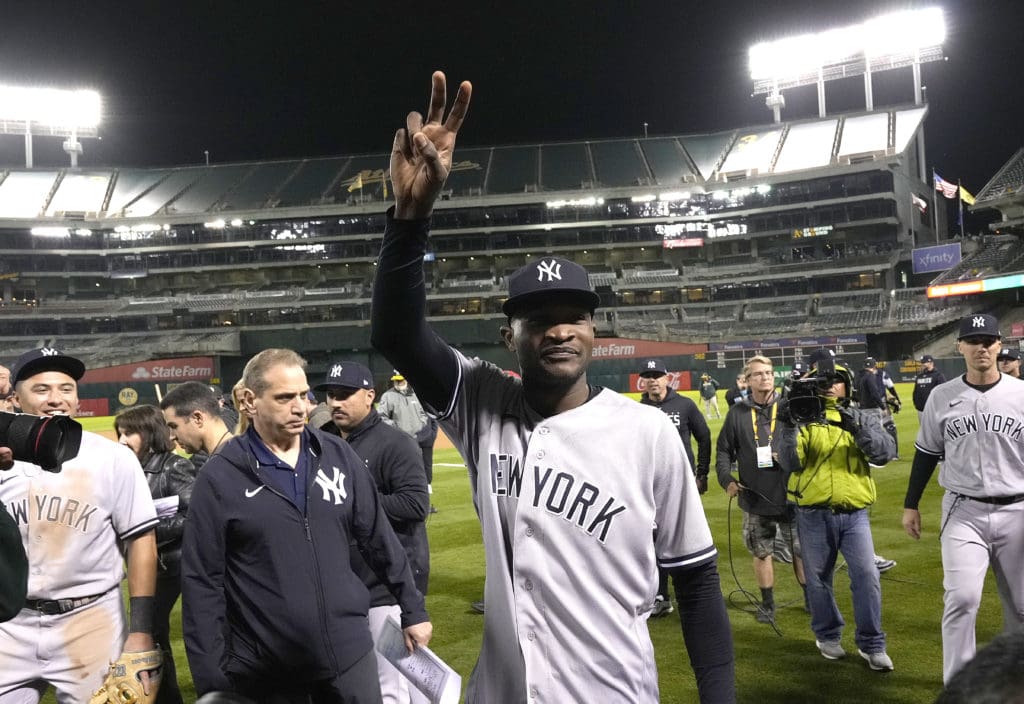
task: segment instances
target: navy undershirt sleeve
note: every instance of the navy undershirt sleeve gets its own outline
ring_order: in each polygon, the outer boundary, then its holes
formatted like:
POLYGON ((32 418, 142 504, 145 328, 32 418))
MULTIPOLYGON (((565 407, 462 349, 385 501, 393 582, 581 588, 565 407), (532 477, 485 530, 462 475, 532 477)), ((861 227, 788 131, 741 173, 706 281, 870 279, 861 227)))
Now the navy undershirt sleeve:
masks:
POLYGON ((423 257, 426 251, 430 223, 429 219, 410 221, 394 219, 392 207, 387 213, 385 230, 373 290, 371 316, 371 344, 389 360, 409 381, 421 401, 438 411, 447 408, 454 394, 459 372, 458 361, 452 349, 426 323, 426 291, 423 270, 423 257))
POLYGON ((712 561, 694 567, 673 569, 671 574, 680 610, 680 617, 684 639, 692 668, 695 674, 700 702, 704 704, 732 704, 736 701, 734 652, 731 628, 721 589, 716 562, 712 561))
POLYGON ((939 461, 940 457, 917 450, 915 454, 913 461, 904 503, 904 508, 917 510, 924 491, 939 461))

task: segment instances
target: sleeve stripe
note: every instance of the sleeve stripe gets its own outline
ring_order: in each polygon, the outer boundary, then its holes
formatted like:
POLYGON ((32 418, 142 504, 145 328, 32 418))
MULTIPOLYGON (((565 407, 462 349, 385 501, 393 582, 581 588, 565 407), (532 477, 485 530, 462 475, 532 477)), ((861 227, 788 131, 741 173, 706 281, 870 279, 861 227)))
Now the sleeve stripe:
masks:
POLYGON ((159 521, 158 517, 153 517, 123 532, 118 535, 119 540, 125 540, 147 531, 153 529, 158 525, 159 521))
POLYGON ((915 442, 915 449, 923 453, 933 456, 938 457, 942 457, 944 453, 934 451, 923 447, 915 442))
POLYGON ((452 395, 448 405, 442 413, 435 416, 436 420, 445 420, 451 416, 454 411, 461 390, 461 386, 463 378, 463 368, 461 355, 456 354, 457 367, 458 371, 457 376, 452 395))
POLYGON ((717 557, 717 550, 713 544, 701 551, 674 558, 664 558, 658 560, 658 566, 669 569, 673 568, 694 566, 701 563, 708 561, 717 557))

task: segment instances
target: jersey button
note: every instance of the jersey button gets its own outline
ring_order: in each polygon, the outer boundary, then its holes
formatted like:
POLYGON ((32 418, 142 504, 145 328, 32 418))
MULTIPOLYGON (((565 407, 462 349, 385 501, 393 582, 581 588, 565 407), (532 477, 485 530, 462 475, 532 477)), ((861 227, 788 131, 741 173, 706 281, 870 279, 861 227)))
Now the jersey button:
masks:
POLYGON ((541 450, 536 453, 536 458, 538 459, 542 459, 545 455, 545 450, 541 450))
POLYGON ((534 530, 532 527, 528 527, 525 532, 526 536, 531 538, 534 534, 534 530))
POLYGON ((532 642, 536 639, 536 636, 534 632, 530 631, 527 635, 528 640, 532 642))
POLYGON ((527 591, 532 591, 534 587, 532 580, 528 579, 525 580, 524 586, 527 591))
POLYGON ((539 429, 539 433, 542 435, 546 435, 549 434, 550 430, 548 427, 544 426, 539 429))
POLYGON ((533 698, 537 698, 538 694, 538 690, 535 686, 531 686, 530 689, 530 697, 533 698))

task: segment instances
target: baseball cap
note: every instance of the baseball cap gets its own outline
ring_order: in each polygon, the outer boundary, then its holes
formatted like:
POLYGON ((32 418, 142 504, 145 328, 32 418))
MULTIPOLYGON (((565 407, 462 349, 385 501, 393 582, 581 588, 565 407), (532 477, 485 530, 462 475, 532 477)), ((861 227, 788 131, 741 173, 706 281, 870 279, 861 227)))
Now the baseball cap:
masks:
POLYGON ((599 305, 600 299, 591 287, 587 271, 581 266, 569 260, 557 257, 546 257, 530 263, 519 269, 508 277, 508 288, 509 296, 502 306, 502 311, 509 317, 513 317, 517 311, 546 300, 553 296, 574 299, 593 311, 599 305))
POLYGON ((30 350, 22 354, 13 365, 11 371, 11 382, 12 386, 20 381, 45 371, 57 371, 65 373, 76 381, 82 378, 85 372, 85 364, 78 359, 62 353, 58 350, 53 348, 44 347, 30 350))
POLYGON ((390 378, 391 381, 401 381, 405 379, 405 378, 396 368, 390 378))
POLYGON ((963 318, 960 324, 958 336, 958 340, 970 337, 980 337, 984 336, 1001 338, 997 319, 994 316, 986 314, 973 314, 963 318))
POLYGON ((334 387, 340 387, 356 389, 373 389, 373 375, 366 366, 355 362, 345 361, 336 361, 329 365, 326 376, 324 381, 313 388, 318 391, 334 387))
POLYGON ((997 360, 1007 360, 1020 361, 1021 357, 1019 351, 1014 349, 1004 348, 999 353, 997 356, 997 360))
POLYGON ((665 366, 660 360, 654 359, 647 359, 638 376, 647 377, 656 378, 667 375, 668 372, 665 366))
POLYGON ((864 368, 877 368, 877 362, 875 358, 869 356, 865 358, 864 363, 864 368))
POLYGON ((933 362, 934 362, 934 358, 930 355, 926 354, 921 357, 919 361, 922 363, 933 362))

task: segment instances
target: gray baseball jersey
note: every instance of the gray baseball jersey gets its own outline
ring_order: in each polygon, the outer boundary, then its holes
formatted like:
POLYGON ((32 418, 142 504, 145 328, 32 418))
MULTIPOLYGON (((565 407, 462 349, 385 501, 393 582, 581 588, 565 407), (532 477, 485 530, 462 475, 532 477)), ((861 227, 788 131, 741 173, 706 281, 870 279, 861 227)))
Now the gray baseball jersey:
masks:
POLYGON ((1002 374, 998 382, 984 393, 967 385, 962 376, 933 388, 922 412, 916 446, 919 451, 944 458, 938 481, 947 490, 942 506, 941 542, 945 596, 942 622, 943 676, 947 682, 976 652, 976 620, 988 566, 995 572, 1007 630, 1024 623, 1024 471, 1024 381, 1002 374))
POLYGON ((0 500, 18 524, 29 560, 28 598, 46 600, 69 599, 105 594, 102 599, 64 614, 47 615, 25 608, 12 620, 0 625, 0 700, 15 692, 35 692, 33 682, 39 679, 51 682, 72 701, 85 701, 100 684, 112 656, 116 658, 126 637, 119 587, 125 574, 121 542, 156 527, 157 519, 149 488, 138 461, 130 449, 93 433, 83 432, 79 455, 64 463, 59 473, 47 472, 30 463, 16 462, 11 470, 0 472, 0 500))
POLYGON ((1000 497, 1024 493, 1024 382, 1004 374, 995 386, 983 393, 967 385, 962 376, 934 388, 927 401, 920 420, 920 427, 915 444, 920 451, 936 456, 945 456, 939 475, 939 485, 950 491, 975 497, 1000 497))
POLYGON ((480 657, 468 686, 467 702, 494 704, 509 702, 658 702, 657 672, 646 623, 657 589, 657 566, 668 568, 699 564, 715 558, 716 552, 690 467, 676 430, 666 415, 606 389, 578 408, 544 419, 525 403, 521 382, 488 363, 457 354, 461 373, 451 406, 441 416, 442 425, 467 462, 486 549, 485 627, 480 657))

